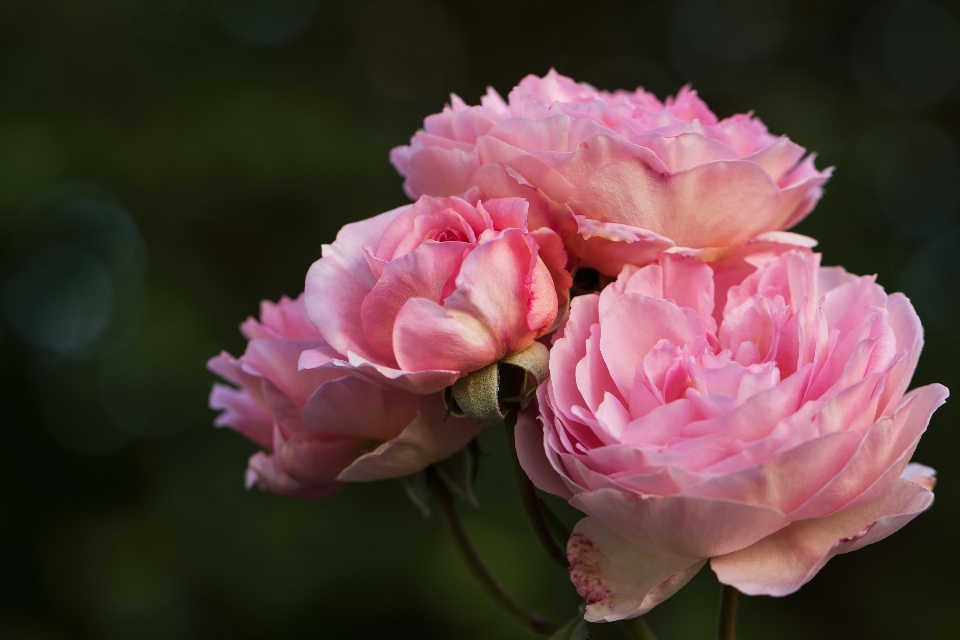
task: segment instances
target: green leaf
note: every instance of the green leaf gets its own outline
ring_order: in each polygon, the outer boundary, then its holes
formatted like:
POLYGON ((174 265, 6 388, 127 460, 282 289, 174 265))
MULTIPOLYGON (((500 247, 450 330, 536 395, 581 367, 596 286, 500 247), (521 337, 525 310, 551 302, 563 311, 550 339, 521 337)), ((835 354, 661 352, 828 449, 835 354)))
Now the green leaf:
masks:
POLYGON ((581 613, 570 620, 551 636, 549 640, 589 640, 589 631, 586 622, 581 613))
POLYGON ((431 493, 427 481, 426 471, 422 471, 399 479, 408 497, 414 505, 421 513, 425 519, 430 517, 432 513, 432 502, 431 493))
POLYGON ((476 498, 473 488, 475 478, 477 446, 467 446, 448 458, 436 463, 434 467, 442 481, 448 486, 454 495, 465 498, 473 506, 479 509, 479 504, 476 498))

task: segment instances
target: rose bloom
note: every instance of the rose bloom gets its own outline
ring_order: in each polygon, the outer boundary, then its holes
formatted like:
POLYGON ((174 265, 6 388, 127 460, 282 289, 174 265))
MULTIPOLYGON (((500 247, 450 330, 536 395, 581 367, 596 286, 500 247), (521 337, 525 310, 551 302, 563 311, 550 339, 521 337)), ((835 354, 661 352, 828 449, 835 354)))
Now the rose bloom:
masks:
POLYGON ((886 293, 871 277, 856 277, 839 268, 820 267, 820 256, 802 248, 766 249, 740 260, 740 269, 727 272, 724 262, 708 264, 672 253, 643 268, 626 267, 617 280, 598 294, 574 298, 568 320, 550 355, 550 379, 537 391, 542 424, 527 414, 518 427, 518 452, 524 467, 538 488, 562 496, 590 517, 579 522, 568 544, 572 580, 588 603, 587 620, 608 621, 639 616, 683 586, 708 559, 720 581, 748 594, 786 595, 808 582, 833 555, 848 552, 886 537, 931 505, 934 470, 908 462, 933 413, 949 393, 937 383, 906 393, 923 343, 921 323, 906 296, 886 293))
POLYGON ((689 86, 663 103, 645 90, 605 92, 550 71, 545 77, 528 76, 503 100, 491 87, 478 106, 468 106, 455 94, 443 112, 429 116, 409 144, 392 150, 391 161, 405 178, 405 190, 412 199, 421 195, 452 196, 478 186, 485 197, 520 196, 531 201, 531 228, 546 226, 558 230, 578 263, 615 277, 624 264, 645 264, 670 247, 693 248, 706 256, 759 235, 792 227, 808 214, 819 199, 832 170, 818 171, 813 156, 784 136, 771 135, 761 121, 746 113, 719 120, 689 86))
POLYGON ((207 367, 235 386, 215 384, 210 397, 210 407, 222 411, 214 423, 238 431, 266 450, 252 455, 247 472, 247 487, 255 484, 285 496, 300 498, 320 497, 334 492, 346 481, 359 481, 398 477, 414 473, 457 452, 475 436, 480 426, 471 420, 446 417, 446 407, 440 394, 421 396, 399 390, 382 388, 338 368, 298 371, 298 358, 305 349, 327 354, 328 360, 338 357, 307 319, 302 297, 295 300, 284 298, 278 303, 262 302, 260 321, 250 318, 240 326, 249 342, 242 358, 236 359, 225 353, 211 359, 207 367))
MULTIPOLYGON (((558 317, 558 307, 566 305, 571 279, 566 269, 567 257, 558 235, 546 227, 529 232, 527 222, 528 202, 519 198, 494 199, 475 206, 460 197, 437 199, 424 196, 415 203, 342 228, 333 244, 323 246, 322 258, 312 265, 307 275, 305 297, 308 315, 329 345, 343 356, 330 358, 326 350, 305 352, 300 362, 301 368, 346 367, 383 384, 422 394, 440 391, 468 373, 524 349, 550 330, 558 317)), ((475 193, 466 195, 477 202, 475 193)))

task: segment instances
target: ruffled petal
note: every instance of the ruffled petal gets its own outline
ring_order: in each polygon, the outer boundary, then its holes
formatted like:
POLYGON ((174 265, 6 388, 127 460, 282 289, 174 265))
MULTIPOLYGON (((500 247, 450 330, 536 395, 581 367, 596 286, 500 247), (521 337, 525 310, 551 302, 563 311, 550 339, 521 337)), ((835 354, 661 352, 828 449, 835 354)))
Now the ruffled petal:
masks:
POLYGON ((743 549, 711 559, 711 566, 722 583, 732 585, 745 594, 782 596, 793 593, 812 578, 835 555, 855 550, 891 535, 933 504, 933 493, 923 486, 925 475, 918 484, 907 479, 900 479, 886 492, 872 502, 855 509, 842 511, 826 518, 799 521, 743 549))

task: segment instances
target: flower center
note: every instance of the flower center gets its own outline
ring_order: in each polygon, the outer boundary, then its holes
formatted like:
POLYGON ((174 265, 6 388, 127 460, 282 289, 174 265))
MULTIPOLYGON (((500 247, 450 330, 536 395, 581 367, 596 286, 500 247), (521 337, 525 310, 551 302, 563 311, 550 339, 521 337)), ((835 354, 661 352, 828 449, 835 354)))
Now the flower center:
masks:
POLYGON ((438 242, 463 242, 467 239, 464 233, 451 228, 447 228, 443 229, 435 229, 430 231, 424 240, 430 240, 438 242))

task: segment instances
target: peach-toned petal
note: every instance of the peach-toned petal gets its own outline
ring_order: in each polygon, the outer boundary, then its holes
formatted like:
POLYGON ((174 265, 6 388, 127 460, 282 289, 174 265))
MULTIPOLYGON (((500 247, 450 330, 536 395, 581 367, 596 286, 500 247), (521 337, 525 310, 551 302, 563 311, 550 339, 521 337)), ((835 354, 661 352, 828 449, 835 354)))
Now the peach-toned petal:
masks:
POLYGON ((826 518, 801 520, 741 550, 711 559, 711 566, 722 583, 732 585, 745 594, 783 596, 794 592, 811 579, 835 555, 852 551, 882 539, 897 531, 915 517, 930 507, 933 502, 933 494, 921 484, 900 478, 888 491, 871 502, 856 509, 842 511, 826 518))
POLYGON ((418 415, 403 430, 398 436, 384 443, 371 452, 361 456, 339 474, 338 480, 352 482, 377 480, 401 477, 420 471, 429 465, 448 457, 468 444, 479 431, 482 425, 472 420, 447 416, 446 406, 439 393, 421 398, 418 415))
POLYGON ((585 619, 590 622, 609 622, 637 617, 644 614, 684 586, 706 564, 706 559, 668 556, 652 553, 634 545, 613 533, 591 518, 585 518, 577 523, 567 545, 567 552, 570 563, 570 574, 578 592, 587 602, 585 619))
POLYGON ((724 500, 691 496, 635 496, 613 488, 602 488, 577 495, 570 501, 572 505, 601 522, 613 532, 644 549, 661 554, 694 558, 704 558, 731 552, 746 547, 789 524, 789 519, 781 512, 771 507, 724 500))

